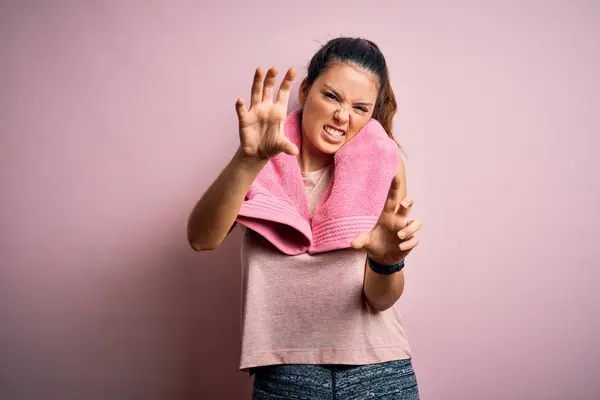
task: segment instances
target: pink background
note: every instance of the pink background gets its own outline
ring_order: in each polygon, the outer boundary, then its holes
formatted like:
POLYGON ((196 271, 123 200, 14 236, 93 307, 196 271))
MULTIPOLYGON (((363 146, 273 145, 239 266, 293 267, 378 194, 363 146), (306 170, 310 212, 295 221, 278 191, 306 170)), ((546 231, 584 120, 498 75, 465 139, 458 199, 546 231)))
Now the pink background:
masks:
POLYGON ((599 121, 600 91, 600 4, 593 1, 390 1, 218 2, 116 1, 97 2, 55 1, 1 2, 0 22, 0 399, 241 399, 250 397, 251 380, 238 370, 240 294, 239 237, 237 230, 216 252, 195 253, 186 246, 185 225, 191 207, 232 156, 238 142, 234 104, 236 96, 248 97, 254 67, 298 65, 300 76, 318 44, 338 35, 359 35, 375 40, 387 56, 400 109, 396 122, 397 137, 407 149, 408 190, 416 200, 413 215, 423 220, 422 244, 409 260, 406 295, 399 301, 411 339, 423 399, 600 399, 600 245, 599 121))

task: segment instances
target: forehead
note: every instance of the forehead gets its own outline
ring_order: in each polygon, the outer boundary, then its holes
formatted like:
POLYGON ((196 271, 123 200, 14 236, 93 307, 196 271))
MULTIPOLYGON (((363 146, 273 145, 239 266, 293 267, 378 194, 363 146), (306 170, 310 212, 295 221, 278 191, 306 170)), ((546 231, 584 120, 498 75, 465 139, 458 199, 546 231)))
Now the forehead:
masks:
POLYGON ((328 86, 350 100, 356 101, 367 100, 373 100, 377 97, 378 91, 378 79, 373 73, 360 67, 351 64, 336 62, 328 67, 319 77, 316 81, 317 85, 325 87, 328 86))

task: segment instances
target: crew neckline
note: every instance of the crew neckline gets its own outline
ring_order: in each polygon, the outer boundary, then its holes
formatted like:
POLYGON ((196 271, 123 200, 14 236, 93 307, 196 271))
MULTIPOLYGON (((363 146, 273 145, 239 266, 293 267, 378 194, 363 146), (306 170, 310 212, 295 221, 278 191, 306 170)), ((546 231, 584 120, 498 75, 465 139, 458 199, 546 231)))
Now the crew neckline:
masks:
POLYGON ((332 167, 333 165, 333 163, 332 163, 318 170, 313 171, 301 172, 303 176, 306 176, 317 175, 332 167))

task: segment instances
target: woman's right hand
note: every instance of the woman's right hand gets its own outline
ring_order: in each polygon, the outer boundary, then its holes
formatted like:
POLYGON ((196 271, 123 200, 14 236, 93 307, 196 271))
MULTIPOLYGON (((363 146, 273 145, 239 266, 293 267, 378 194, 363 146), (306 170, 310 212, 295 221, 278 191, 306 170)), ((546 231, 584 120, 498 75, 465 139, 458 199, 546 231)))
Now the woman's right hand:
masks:
POLYGON ((236 109, 239 121, 240 153, 244 159, 265 161, 282 152, 294 156, 299 152, 297 146, 290 142, 284 134, 284 126, 287 115, 288 102, 293 81, 295 77, 295 71, 293 67, 288 70, 280 86, 275 101, 273 99, 273 93, 278 70, 274 67, 270 68, 265 75, 260 66, 255 72, 252 88, 250 109, 245 108, 243 99, 236 99, 236 109))

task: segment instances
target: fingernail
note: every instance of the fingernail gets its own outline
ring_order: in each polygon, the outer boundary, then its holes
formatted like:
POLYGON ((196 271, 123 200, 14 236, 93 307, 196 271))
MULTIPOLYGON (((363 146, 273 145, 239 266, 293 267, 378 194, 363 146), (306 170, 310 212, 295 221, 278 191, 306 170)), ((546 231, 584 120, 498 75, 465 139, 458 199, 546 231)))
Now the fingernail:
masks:
POLYGON ((398 231, 398 236, 400 239, 404 239, 406 235, 405 236, 405 232, 401 231, 399 233, 398 231))

